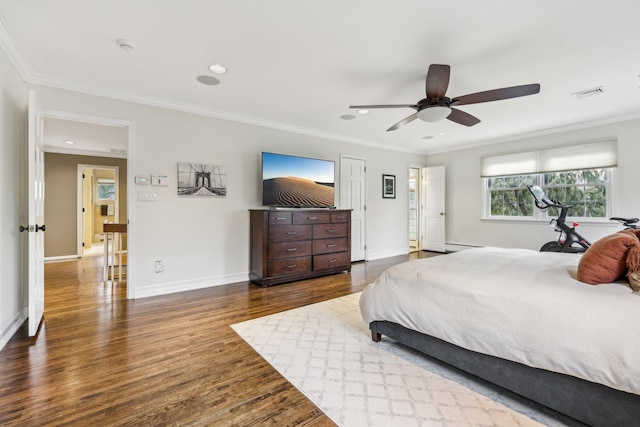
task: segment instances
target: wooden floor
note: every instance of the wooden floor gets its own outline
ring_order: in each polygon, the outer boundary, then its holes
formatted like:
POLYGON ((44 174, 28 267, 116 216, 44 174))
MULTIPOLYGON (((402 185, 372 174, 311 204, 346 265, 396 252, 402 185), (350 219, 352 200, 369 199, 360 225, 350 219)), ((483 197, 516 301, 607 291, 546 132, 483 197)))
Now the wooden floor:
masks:
POLYGON ((223 426, 292 425, 324 426, 333 424, 326 416, 266 362, 229 327, 234 323, 358 292, 389 266, 413 258, 433 255, 424 251, 410 255, 354 264, 353 272, 264 288, 246 282, 151 298, 126 300, 125 285, 102 282, 102 257, 86 257, 76 261, 49 263, 45 265, 46 289, 45 320, 36 339, 29 339, 25 324, 0 353, 0 425, 40 426, 59 425, 103 426, 110 425, 219 425, 223 426))

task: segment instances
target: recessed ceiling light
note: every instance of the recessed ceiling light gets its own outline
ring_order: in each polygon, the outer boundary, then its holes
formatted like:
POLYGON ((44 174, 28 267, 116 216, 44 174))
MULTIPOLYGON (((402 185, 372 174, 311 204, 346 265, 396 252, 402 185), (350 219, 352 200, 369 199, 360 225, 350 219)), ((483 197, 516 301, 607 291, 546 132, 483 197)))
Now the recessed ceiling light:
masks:
POLYGON ((129 40, 125 39, 117 39, 117 41, 116 41, 120 48, 126 51, 130 51, 134 50, 135 46, 134 43, 129 40))
POLYGON ((223 66, 219 64, 214 64, 209 67, 210 71, 216 74, 225 74, 227 71, 226 67, 223 66))
POLYGON ((352 120, 356 118, 355 116, 350 114, 348 114, 340 116, 341 119, 346 120, 352 120))
POLYGON ((62 141, 66 144, 73 145, 77 144, 76 143, 75 141, 67 140, 62 141))
POLYGON ((364 115, 369 113, 369 110, 367 109, 361 109, 357 111, 358 113, 359 114, 364 115))
POLYGON ((444 132, 442 132, 437 135, 441 136, 445 136, 447 134, 444 132))

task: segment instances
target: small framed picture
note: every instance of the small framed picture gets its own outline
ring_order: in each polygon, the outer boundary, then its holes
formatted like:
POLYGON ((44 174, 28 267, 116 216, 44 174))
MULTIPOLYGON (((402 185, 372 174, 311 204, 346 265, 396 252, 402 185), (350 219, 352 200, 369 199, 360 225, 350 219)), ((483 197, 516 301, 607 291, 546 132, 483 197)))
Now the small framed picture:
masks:
POLYGON ((396 179, 395 175, 388 175, 384 174, 382 177, 382 188, 383 198, 396 198, 396 179))

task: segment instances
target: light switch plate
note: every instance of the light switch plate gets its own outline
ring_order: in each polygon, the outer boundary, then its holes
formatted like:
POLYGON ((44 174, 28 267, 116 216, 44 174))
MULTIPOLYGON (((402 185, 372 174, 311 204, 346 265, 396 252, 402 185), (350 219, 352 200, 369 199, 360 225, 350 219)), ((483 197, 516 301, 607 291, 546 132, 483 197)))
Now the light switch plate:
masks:
POLYGON ((151 177, 151 183, 152 185, 161 186, 166 186, 169 184, 169 180, 168 175, 164 174, 152 174, 151 177))

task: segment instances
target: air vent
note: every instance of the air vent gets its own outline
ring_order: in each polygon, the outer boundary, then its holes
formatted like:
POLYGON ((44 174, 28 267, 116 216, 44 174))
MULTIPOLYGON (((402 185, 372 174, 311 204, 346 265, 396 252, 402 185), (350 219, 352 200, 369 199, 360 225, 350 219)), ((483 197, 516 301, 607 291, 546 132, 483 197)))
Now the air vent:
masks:
POLYGON ((111 148, 108 150, 112 153, 117 154, 127 154, 127 150, 126 149, 111 148))
POLYGON ((603 93, 607 91, 602 87, 604 86, 598 86, 598 87, 586 90, 573 93, 571 95, 579 99, 590 97, 602 94, 603 93))

